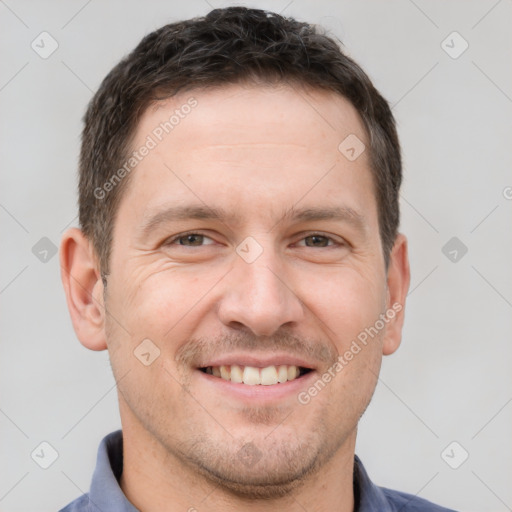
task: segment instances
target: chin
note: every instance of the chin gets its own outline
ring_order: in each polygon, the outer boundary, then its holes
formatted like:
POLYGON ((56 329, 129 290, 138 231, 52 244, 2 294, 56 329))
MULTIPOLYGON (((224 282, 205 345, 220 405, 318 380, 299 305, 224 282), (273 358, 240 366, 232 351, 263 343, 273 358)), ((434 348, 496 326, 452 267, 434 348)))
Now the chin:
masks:
POLYGON ((241 499, 251 500, 280 498, 290 494, 316 474, 335 453, 337 447, 321 428, 311 430, 300 439, 289 430, 286 435, 277 435, 273 431, 245 438, 254 440, 243 444, 235 439, 227 440, 208 437, 196 438, 194 443, 188 445, 188 450, 180 449, 180 458, 192 469, 194 474, 199 474, 215 486, 241 499))
POLYGON ((302 459, 300 467, 288 465, 284 468, 270 468, 266 465, 262 465, 260 460, 258 471, 252 470, 241 463, 236 467, 231 462, 231 467, 210 466, 202 465, 198 468, 201 474, 216 486, 238 498, 250 501, 257 499, 268 499, 281 498, 289 495, 303 484, 307 479, 320 466, 316 459, 305 465, 302 459))

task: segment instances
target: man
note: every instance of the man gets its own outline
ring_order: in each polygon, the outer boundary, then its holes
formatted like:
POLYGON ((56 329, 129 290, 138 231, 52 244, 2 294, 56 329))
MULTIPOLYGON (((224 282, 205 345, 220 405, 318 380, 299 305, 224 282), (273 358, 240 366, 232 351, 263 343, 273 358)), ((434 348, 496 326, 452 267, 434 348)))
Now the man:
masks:
POLYGON ((118 390, 122 430, 108 435, 101 443, 90 492, 62 509, 69 511, 283 510, 288 511, 446 511, 418 497, 377 487, 371 482, 355 452, 357 423, 374 393, 382 356, 393 353, 400 344, 409 274, 406 238, 398 232, 398 195, 401 179, 400 149, 391 110, 361 69, 341 52, 337 44, 310 25, 260 10, 233 7, 211 11, 206 17, 168 25, 145 37, 136 49, 109 73, 86 111, 80 164, 79 207, 80 228, 69 229, 61 243, 62 278, 74 327, 80 342, 91 350, 108 350, 118 390))

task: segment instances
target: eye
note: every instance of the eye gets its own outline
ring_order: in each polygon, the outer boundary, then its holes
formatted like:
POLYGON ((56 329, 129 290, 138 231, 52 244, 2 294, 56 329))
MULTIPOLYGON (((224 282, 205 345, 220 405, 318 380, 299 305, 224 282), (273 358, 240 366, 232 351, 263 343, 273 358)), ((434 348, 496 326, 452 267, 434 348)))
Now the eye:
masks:
POLYGON ((332 238, 318 233, 314 233, 304 237, 298 245, 304 246, 301 242, 305 241, 305 247, 320 247, 320 248, 333 246, 337 245, 339 246, 344 244, 336 241, 332 238))
POLYGON ((203 234, 195 232, 191 232, 189 233, 181 234, 174 237, 165 242, 164 245, 178 245, 190 247, 196 247, 206 245, 210 245, 215 242, 210 238, 203 234), (207 239, 210 243, 204 243, 207 239))

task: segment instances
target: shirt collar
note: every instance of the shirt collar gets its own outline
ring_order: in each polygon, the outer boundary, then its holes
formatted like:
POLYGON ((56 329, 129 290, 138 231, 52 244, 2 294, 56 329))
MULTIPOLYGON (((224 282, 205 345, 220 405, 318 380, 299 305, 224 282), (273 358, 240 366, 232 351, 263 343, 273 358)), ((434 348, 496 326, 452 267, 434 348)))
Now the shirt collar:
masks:
MULTIPOLYGON (((118 430, 106 436, 102 441, 98 449, 97 464, 93 475, 89 497, 90 502, 100 510, 111 510, 117 512, 139 512, 136 508, 130 503, 119 486, 119 481, 123 467, 123 443, 122 430, 118 430)), ((355 455, 354 464, 354 495, 356 512, 370 512, 376 510, 380 512, 393 512, 394 509, 387 499, 382 489, 371 482, 360 459, 355 455)))
POLYGON ((356 455, 354 459, 354 500, 356 512, 371 512, 377 510, 380 512, 392 512, 395 510, 385 495, 382 489, 374 484, 370 479, 361 461, 356 455))
POLYGON ((119 479, 122 473, 123 465, 123 444, 122 429, 108 434, 102 441, 98 449, 97 462, 95 470, 93 474, 89 497, 91 504, 101 511, 111 510, 117 512, 139 512, 128 500, 124 494, 119 484, 119 479))

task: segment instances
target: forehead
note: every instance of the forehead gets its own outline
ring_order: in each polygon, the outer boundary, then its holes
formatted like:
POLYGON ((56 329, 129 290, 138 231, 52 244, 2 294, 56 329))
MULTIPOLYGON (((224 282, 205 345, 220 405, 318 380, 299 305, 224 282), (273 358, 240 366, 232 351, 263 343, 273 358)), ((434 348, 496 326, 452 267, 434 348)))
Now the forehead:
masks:
MULTIPOLYGON (((194 89, 152 104, 146 110, 137 127, 136 137, 144 136, 159 128, 154 122, 170 120, 169 113, 175 113, 171 132, 163 134, 163 138, 173 138, 177 143, 186 142, 188 149, 203 145, 205 136, 208 144, 222 146, 226 144, 270 145, 288 143, 299 146, 314 135, 316 146, 321 139, 332 149, 332 139, 338 140, 340 136, 356 132, 361 139, 366 139, 364 126, 358 113, 348 100, 336 92, 289 84, 277 84, 247 85, 232 84, 204 89, 194 89)), ((310 150, 313 144, 308 144, 310 150)))
POLYGON ((301 207, 316 206, 332 197, 333 204, 344 198, 346 203, 351 191, 359 194, 359 203, 342 205, 357 211, 356 206, 371 209, 372 182, 367 151, 351 162, 339 148, 347 138, 355 136, 361 145, 367 145, 364 126, 356 110, 345 98, 333 92, 298 88, 286 85, 276 87, 231 85, 220 88, 188 91, 150 106, 141 118, 132 145, 134 151, 150 145, 150 149, 131 174, 129 186, 121 203, 128 200, 146 219, 150 212, 167 205, 204 202, 206 206, 238 209, 238 216, 258 213, 262 216, 280 216, 301 201, 301 207))

